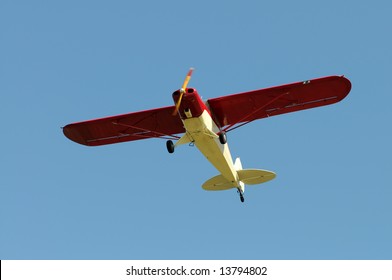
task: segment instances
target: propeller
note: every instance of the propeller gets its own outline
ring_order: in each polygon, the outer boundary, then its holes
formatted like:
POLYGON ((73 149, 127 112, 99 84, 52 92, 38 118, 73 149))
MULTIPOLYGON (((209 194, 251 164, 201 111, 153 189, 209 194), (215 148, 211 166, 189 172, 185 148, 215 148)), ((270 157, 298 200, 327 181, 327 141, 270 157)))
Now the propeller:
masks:
POLYGON ((173 116, 177 114, 180 106, 181 104, 182 99, 183 95, 186 91, 187 86, 191 78, 191 76, 193 72, 194 68, 190 68, 190 70, 189 70, 182 86, 180 90, 180 95, 178 100, 175 106, 175 109, 173 113, 173 116))

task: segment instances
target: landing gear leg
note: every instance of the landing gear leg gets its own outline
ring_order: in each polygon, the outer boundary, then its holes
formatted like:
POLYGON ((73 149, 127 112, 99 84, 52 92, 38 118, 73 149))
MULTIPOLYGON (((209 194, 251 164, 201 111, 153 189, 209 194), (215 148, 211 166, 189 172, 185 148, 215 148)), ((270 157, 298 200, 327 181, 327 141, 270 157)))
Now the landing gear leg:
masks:
POLYGON ((238 188, 238 192, 240 197, 241 202, 243 203, 244 202, 244 198, 243 193, 241 190, 241 189, 238 188))

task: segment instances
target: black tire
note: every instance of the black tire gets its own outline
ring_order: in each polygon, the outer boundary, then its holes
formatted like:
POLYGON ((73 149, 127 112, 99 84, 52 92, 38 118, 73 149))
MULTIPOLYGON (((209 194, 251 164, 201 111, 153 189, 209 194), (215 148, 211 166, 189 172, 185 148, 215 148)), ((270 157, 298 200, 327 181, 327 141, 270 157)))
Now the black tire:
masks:
POLYGON ((222 145, 226 144, 227 142, 227 137, 225 132, 223 130, 219 135, 219 140, 222 145))
POLYGON ((175 149, 174 143, 170 140, 169 139, 166 143, 166 146, 169 153, 174 153, 174 149, 175 149))

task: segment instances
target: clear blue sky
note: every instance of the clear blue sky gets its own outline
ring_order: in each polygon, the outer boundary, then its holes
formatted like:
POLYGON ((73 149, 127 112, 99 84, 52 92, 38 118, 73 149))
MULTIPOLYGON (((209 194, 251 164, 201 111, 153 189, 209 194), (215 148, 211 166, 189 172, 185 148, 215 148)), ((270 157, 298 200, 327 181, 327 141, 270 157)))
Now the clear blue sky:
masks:
POLYGON ((1 125, 0 228, 0 259, 392 259, 392 254, 391 105, 392 25, 390 1, 85 1, 27 1, 1 0, 0 5, 0 121, 1 125), (240 155, 244 168, 261 168, 275 171, 278 178, 266 184, 247 188, 245 204, 241 204, 235 191, 209 193, 202 190, 201 183, 218 173, 194 147, 180 146, 173 155, 167 154, 164 140, 154 139, 93 148, 77 145, 64 137, 60 127, 72 122, 164 106, 172 104, 171 93, 180 87, 190 66, 196 68, 190 84, 206 99, 223 95, 342 73, 351 80, 353 87, 349 97, 336 105, 260 120, 232 132, 227 137, 234 158, 240 155))

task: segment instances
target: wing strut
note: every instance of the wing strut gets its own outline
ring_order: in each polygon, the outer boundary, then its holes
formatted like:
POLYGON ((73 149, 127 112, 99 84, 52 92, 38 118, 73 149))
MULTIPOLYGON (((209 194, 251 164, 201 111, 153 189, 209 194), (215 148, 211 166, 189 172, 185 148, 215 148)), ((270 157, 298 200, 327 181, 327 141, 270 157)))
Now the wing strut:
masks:
POLYGON ((271 104, 284 96, 289 94, 291 92, 286 92, 282 94, 281 94, 276 97, 272 99, 268 102, 256 110, 247 115, 246 115, 236 122, 230 125, 223 129, 223 131, 228 132, 235 129, 240 127, 253 121, 257 119, 253 119, 249 121, 245 122, 243 121, 245 120, 271 104))
MULTIPOLYGON (((151 138, 151 136, 145 136, 141 133, 150 133, 157 134, 157 136, 153 136, 153 138, 169 139, 176 140, 180 139, 180 137, 175 135, 170 135, 162 133, 155 131, 150 130, 138 127, 127 124, 122 123, 117 121, 113 122, 111 122, 115 125, 118 125, 123 126, 129 128, 136 129, 141 131, 139 135, 138 133, 137 136, 148 138, 151 138)), ((133 133, 133 135, 136 135, 136 133, 133 133)))

